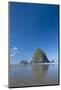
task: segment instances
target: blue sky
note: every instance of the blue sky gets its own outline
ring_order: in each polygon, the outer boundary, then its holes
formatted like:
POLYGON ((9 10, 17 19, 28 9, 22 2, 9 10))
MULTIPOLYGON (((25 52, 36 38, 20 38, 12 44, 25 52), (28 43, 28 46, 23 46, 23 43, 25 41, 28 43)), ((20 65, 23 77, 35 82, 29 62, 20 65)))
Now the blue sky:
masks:
POLYGON ((10 18, 9 16, 10 21, 9 19, 10 23, 10 63, 19 63, 21 60, 26 59, 30 61, 32 60, 32 56, 34 52, 36 49, 37 48, 41 48, 46 54, 50 61, 53 60, 51 59, 57 60, 58 56, 58 6, 56 5, 46 5, 40 4, 42 5, 38 4, 32 4, 18 3, 10 2, 9 5, 9 12, 10 18))

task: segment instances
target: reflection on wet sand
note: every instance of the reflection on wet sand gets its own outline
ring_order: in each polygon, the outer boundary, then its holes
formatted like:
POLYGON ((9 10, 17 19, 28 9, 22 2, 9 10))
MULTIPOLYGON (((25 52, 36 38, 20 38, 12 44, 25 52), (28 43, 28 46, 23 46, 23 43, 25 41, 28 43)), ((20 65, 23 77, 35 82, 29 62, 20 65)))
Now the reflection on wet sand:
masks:
POLYGON ((44 79, 44 77, 48 70, 49 65, 45 65, 35 64, 33 65, 32 66, 32 70, 33 78, 35 78, 37 80, 41 80, 43 77, 44 79))
POLYGON ((9 83, 10 87, 16 87, 23 86, 27 86, 42 85, 46 85, 50 84, 48 85, 53 84, 58 84, 58 65, 57 64, 51 65, 53 64, 49 65, 51 64, 42 64, 36 63, 38 64, 29 64, 23 65, 25 64, 17 65, 10 65, 10 72, 9 83))

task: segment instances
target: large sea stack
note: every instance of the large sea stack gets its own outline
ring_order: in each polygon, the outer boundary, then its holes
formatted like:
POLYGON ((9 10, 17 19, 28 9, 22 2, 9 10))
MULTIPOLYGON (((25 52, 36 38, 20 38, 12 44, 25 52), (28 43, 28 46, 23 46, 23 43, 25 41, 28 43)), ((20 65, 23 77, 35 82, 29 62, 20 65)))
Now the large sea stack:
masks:
POLYGON ((35 51, 33 56, 32 59, 32 63, 49 63, 49 61, 46 55, 42 50, 38 48, 39 49, 35 49, 37 50, 35 51))

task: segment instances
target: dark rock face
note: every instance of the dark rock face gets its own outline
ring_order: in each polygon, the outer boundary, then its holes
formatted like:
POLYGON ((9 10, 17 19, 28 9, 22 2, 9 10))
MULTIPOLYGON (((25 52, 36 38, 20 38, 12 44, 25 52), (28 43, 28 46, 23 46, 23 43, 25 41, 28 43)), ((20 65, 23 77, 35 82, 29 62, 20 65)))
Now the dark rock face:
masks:
POLYGON ((32 58, 32 62, 35 63, 49 63, 49 61, 45 53, 40 49, 36 49, 36 50, 32 58))

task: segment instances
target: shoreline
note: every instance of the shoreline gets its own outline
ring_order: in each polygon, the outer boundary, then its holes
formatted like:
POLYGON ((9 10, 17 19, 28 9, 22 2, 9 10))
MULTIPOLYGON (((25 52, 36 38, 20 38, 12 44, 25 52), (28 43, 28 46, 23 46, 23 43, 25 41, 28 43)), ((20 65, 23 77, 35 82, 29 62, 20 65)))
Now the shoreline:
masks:
POLYGON ((59 64, 57 63, 32 63, 34 64, 29 63, 27 64, 8 64, 11 65, 27 65, 31 64, 29 65, 39 64, 43 65, 52 64, 59 64))

